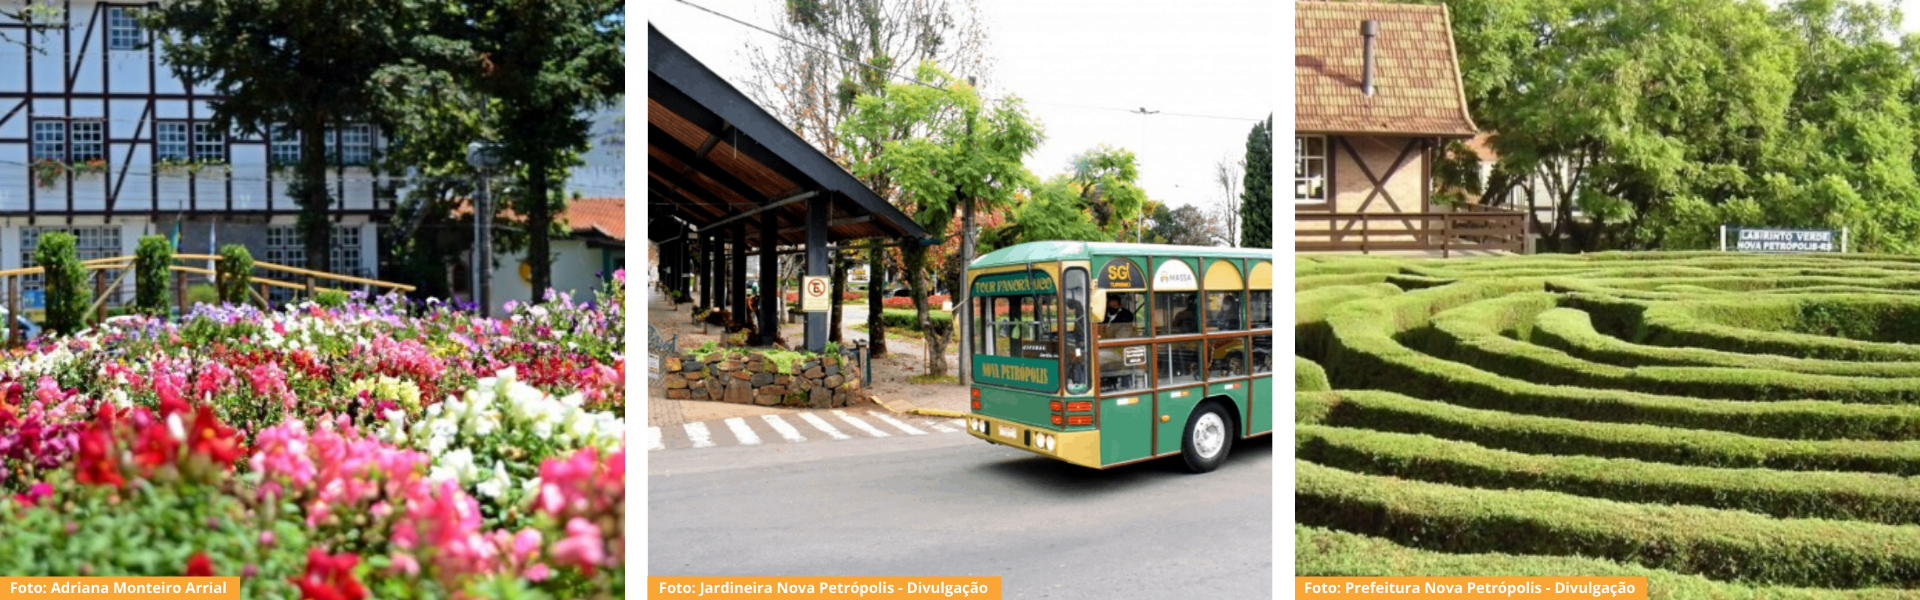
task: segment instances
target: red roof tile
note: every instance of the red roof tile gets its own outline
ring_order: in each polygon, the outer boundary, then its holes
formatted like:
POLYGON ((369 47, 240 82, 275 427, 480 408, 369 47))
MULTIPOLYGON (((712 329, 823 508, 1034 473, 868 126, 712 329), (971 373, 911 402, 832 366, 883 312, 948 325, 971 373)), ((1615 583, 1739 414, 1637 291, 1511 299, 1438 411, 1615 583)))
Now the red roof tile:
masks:
POLYGON ((1440 6, 1354 2, 1296 1, 1296 131, 1304 133, 1391 134, 1455 137, 1471 137, 1476 129, 1468 114, 1446 7, 1440 6), (1366 96, 1361 86, 1364 63, 1361 23, 1367 20, 1378 21, 1375 49, 1374 95, 1366 96))
MULTIPOLYGON (((567 207, 561 214, 555 215, 555 219, 567 223, 571 232, 575 234, 592 233, 625 242, 625 198, 594 197, 590 198, 577 198, 569 200, 567 207)), ((471 213, 471 205, 463 200, 453 211, 451 216, 458 219, 471 213)), ((503 210, 498 218, 510 221, 520 220, 511 210, 503 210)))

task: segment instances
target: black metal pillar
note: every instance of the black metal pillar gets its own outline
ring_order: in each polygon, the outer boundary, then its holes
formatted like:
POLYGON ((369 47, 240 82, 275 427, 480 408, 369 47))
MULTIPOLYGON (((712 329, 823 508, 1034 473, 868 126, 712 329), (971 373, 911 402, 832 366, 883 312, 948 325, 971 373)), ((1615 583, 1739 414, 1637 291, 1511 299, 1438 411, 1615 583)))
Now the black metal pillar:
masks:
POLYGON ((701 250, 703 258, 702 265, 699 271, 702 306, 712 310, 715 299, 714 287, 716 283, 717 251, 717 241, 712 232, 703 232, 701 250))
POLYGON ((730 312, 736 323, 743 324, 750 323, 752 318, 748 313, 746 298, 747 237, 745 223, 743 222, 732 228, 731 266, 728 274, 730 283, 729 299, 732 307, 730 312))
MULTIPOLYGON (((806 221, 806 275, 822 277, 829 275, 828 253, 827 249, 830 200, 827 196, 815 196, 809 200, 806 221)), ((810 312, 806 314, 805 337, 805 347, 808 352, 822 352, 826 343, 829 312, 810 312)))
POLYGON ((757 300, 762 345, 773 345, 779 338, 777 317, 778 313, 777 308, 779 302, 783 301, 783 295, 778 293, 778 269, 777 264, 778 228, 777 211, 769 210, 762 213, 761 224, 762 242, 760 248, 760 288, 757 300))
POLYGON ((692 232, 688 229, 684 229, 680 237, 678 254, 679 268, 677 283, 677 287, 685 299, 690 302, 694 299, 691 296, 691 276, 692 232))

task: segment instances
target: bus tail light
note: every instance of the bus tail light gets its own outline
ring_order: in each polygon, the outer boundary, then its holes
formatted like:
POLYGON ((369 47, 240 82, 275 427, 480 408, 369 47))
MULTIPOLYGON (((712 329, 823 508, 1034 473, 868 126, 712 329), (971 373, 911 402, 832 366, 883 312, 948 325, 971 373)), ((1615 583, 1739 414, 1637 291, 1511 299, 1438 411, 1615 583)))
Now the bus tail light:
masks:
POLYGON ((1071 416, 1067 418, 1067 425, 1092 425, 1092 416, 1071 416))
POLYGON ((974 398, 980 398, 980 392, 979 388, 971 388, 971 396, 974 398))
POLYGON ((1051 416, 1051 420, 1052 424, 1057 426, 1062 425, 1062 417, 1056 414, 1051 416))
POLYGON ((981 401, 977 399, 972 400, 971 404, 973 409, 977 411, 981 409, 981 401))
POLYGON ((1066 411, 1071 412, 1088 412, 1092 411, 1092 403, 1089 401, 1081 401, 1079 402, 1068 402, 1066 405, 1066 411))
POLYGON ((1051 401, 1050 404, 1050 410, 1054 412, 1060 412, 1062 409, 1062 403, 1058 401, 1051 401))

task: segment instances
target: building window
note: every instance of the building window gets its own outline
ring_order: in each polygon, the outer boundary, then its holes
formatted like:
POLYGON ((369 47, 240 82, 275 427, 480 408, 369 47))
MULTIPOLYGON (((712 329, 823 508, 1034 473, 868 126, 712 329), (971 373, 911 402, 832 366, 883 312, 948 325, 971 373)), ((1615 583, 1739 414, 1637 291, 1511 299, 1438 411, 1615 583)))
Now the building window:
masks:
POLYGON ((71 139, 70 162, 77 164, 105 159, 104 143, 105 122, 94 120, 77 120, 69 123, 71 139))
POLYGON ((332 231, 330 259, 331 270, 337 274, 359 277, 363 277, 367 275, 361 265, 361 242, 359 226, 338 226, 332 231))
POLYGON ((34 161, 49 160, 66 162, 66 122, 57 120, 37 120, 32 123, 32 141, 31 156, 34 161))
POLYGON ((162 121, 155 124, 156 152, 159 160, 186 161, 189 157, 188 149, 189 139, 188 134, 189 128, 187 123, 182 121, 162 121))
POLYGON ((1327 179, 1328 155, 1327 138, 1320 136, 1296 136, 1295 173, 1296 204, 1325 204, 1328 200, 1326 183, 1327 179))
POLYGON ((140 48, 141 36, 139 25, 134 14, 134 8, 116 7, 107 7, 107 42, 110 50, 132 50, 140 48))
POLYGON ((217 128, 216 124, 207 122, 194 122, 193 131, 194 158, 199 161, 226 162, 226 136, 224 132, 217 128))
POLYGON ((371 163, 373 144, 373 131, 372 126, 364 124, 357 124, 346 127, 342 132, 341 136, 344 147, 341 159, 345 165, 363 166, 371 163))
POLYGON ((271 162, 275 165, 292 165, 298 163, 301 155, 300 143, 301 139, 301 134, 289 125, 276 125, 271 128, 271 162))

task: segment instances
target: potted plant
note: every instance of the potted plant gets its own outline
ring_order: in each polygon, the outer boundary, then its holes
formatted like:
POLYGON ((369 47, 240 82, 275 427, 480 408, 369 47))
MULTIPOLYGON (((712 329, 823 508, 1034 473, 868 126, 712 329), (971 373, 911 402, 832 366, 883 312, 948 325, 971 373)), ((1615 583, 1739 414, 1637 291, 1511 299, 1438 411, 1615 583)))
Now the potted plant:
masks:
POLYGON ((36 184, 42 188, 50 188, 59 182, 61 175, 65 173, 67 169, 66 165, 54 159, 40 159, 32 162, 31 168, 36 184))

